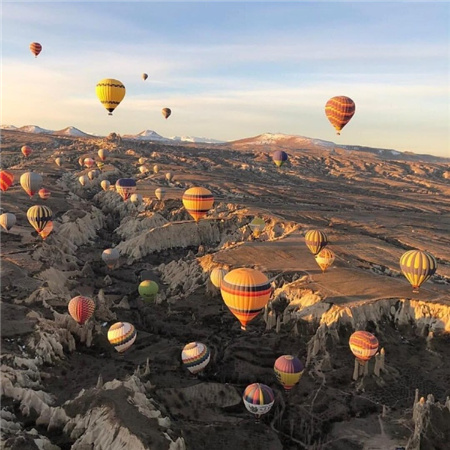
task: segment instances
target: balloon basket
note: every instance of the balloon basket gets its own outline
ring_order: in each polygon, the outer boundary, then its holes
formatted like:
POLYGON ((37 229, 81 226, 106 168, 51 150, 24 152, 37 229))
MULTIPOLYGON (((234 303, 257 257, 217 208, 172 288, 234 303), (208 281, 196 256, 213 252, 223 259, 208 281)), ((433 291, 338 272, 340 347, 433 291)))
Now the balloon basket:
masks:
POLYGON ((419 292, 419 288, 418 287, 414 287, 412 291, 414 293, 418 294, 419 292))

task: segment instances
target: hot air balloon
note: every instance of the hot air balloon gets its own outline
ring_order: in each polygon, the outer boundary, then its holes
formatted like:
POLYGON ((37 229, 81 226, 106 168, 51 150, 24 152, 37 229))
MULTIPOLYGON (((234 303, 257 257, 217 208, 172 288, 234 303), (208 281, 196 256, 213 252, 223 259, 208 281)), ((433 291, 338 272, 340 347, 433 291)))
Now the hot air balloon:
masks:
POLYGON ((254 414, 258 422, 261 415, 268 413, 272 407, 274 403, 274 394, 271 388, 265 384, 259 383, 254 383, 246 387, 243 396, 243 401, 246 408, 250 413, 254 414))
POLYGON ((413 292, 418 294, 420 286, 432 276, 437 271, 437 262, 435 257, 428 252, 416 250, 410 250, 403 254, 400 259, 400 267, 404 275, 413 287, 413 292))
POLYGON ((361 364, 365 364, 368 361, 377 353, 379 345, 378 339, 371 333, 366 331, 356 331, 350 336, 349 343, 350 348, 352 352, 357 359, 361 364))
POLYGON ((39 233, 44 229, 48 222, 52 221, 52 213, 51 209, 46 206, 35 205, 29 208, 27 212, 27 216, 29 223, 33 226, 35 230, 39 233))
POLYGON ((78 160, 78 163, 82 168, 84 164, 84 158, 82 155, 78 160))
POLYGON ((169 108, 163 108, 162 110, 162 114, 166 120, 167 118, 168 120, 168 118, 171 114, 171 109, 169 108))
POLYGON ((120 255, 119 251, 115 248, 108 248, 110 249, 105 249, 102 254, 102 258, 103 260, 107 265, 110 269, 114 268, 116 264, 120 257, 120 255))
POLYGON ((154 300, 156 295, 159 291, 159 288, 157 283, 151 280, 143 280, 139 285, 138 290, 139 294, 144 300, 148 301, 152 301, 154 300))
POLYGON ((62 163, 62 159, 61 157, 57 157, 56 159, 55 157, 55 162, 59 168, 60 166, 61 168, 62 163))
POLYGON ((43 182, 43 178, 40 174, 32 172, 27 172, 22 174, 20 178, 20 184, 27 194, 31 197, 41 188, 43 182))
POLYGON ((148 74, 144 73, 142 74, 142 78, 144 81, 148 78, 148 74))
POLYGON ((294 356, 290 355, 283 355, 278 358, 275 362, 274 366, 274 370, 278 381, 283 385, 285 391, 289 391, 294 385, 298 383, 303 373, 304 369, 304 365, 299 359, 294 356))
POLYGON ((108 331, 108 340, 115 348, 119 353, 123 353, 132 346, 136 339, 137 335, 135 328, 132 324, 125 322, 117 322, 110 327, 108 331))
POLYGON ((105 165, 104 163, 100 161, 96 161, 96 163, 97 167, 101 170, 104 166, 105 165))
POLYGON ((107 156, 108 156, 108 150, 104 149, 100 149, 98 152, 98 154, 99 158, 103 161, 105 161, 107 156))
POLYGON ((128 178, 122 178, 118 180, 117 181, 115 185, 116 189, 116 190, 125 202, 133 193, 137 192, 136 191, 136 182, 134 179, 128 178))
POLYGON ((196 374, 203 370, 208 364, 210 360, 210 352, 207 346, 200 342, 191 342, 184 346, 181 355, 182 360, 183 364, 192 374, 196 374))
POLYGON ((157 188, 155 191, 155 195, 157 199, 161 201, 166 197, 166 193, 165 189, 161 188, 157 188))
POLYGON ((231 271, 225 275, 221 283, 221 293, 223 300, 232 313, 240 321, 242 330, 245 330, 248 323, 255 318, 258 314, 268 303, 271 293, 271 287, 268 278, 260 271, 250 268, 239 268, 231 271))
POLYGON ((328 119, 332 125, 337 131, 337 134, 340 135, 340 132, 346 124, 350 121, 353 116, 355 112, 355 104, 351 98, 344 96, 337 96, 328 100, 325 106, 325 112, 328 119))
POLYGON ((288 159, 288 156, 286 152, 278 150, 273 153, 272 158, 277 167, 281 167, 288 159))
POLYGON ((90 180, 92 181, 95 177, 95 172, 96 171, 92 170, 90 171, 89 171, 87 175, 89 179, 90 180))
POLYGON ((305 235, 305 242, 307 246, 313 255, 317 255, 328 243, 328 240, 326 234, 318 230, 309 230, 305 235))
POLYGON ((95 309, 95 303, 91 298, 83 296, 76 296, 69 301, 68 308, 69 313, 71 316, 78 324, 83 325, 92 315, 95 309))
POLYGON ((159 171, 159 167, 158 165, 154 165, 153 167, 153 171, 156 175, 159 171))
POLYGON ((223 279, 228 272, 229 271, 223 268, 216 267, 211 271, 210 275, 210 279, 212 283, 216 288, 220 289, 221 283, 223 279))
POLYGON ((40 237, 44 240, 50 235, 53 230, 53 221, 51 221, 47 223, 44 228, 41 232, 39 232, 40 237))
POLYGON ((165 175, 166 180, 169 182, 172 180, 173 176, 171 172, 167 172, 165 175))
POLYGON ((39 197, 44 200, 47 200, 51 195, 51 191, 47 190, 49 189, 41 188, 38 192, 39 197))
POLYGON ((84 165, 88 168, 91 168, 95 163, 94 159, 88 157, 83 160, 84 165))
POLYGON ((38 55, 39 55, 42 50, 42 48, 41 44, 36 42, 32 42, 29 46, 30 50, 35 56, 36 59, 38 55))
POLYGON ((141 163, 141 165, 145 164, 146 160, 146 158, 142 157, 140 157, 138 161, 140 165, 141 163))
POLYGON ((26 146, 22 146, 21 150, 22 154, 26 157, 30 156, 32 152, 32 148, 30 146, 24 145, 26 146))
POLYGON ((16 221, 16 217, 14 214, 10 213, 4 213, 0 215, 0 226, 6 230, 7 231, 8 231, 15 225, 16 221))
POLYGON ((6 170, 1 170, 0 173, 0 189, 3 191, 7 191, 12 184, 14 180, 14 174, 6 170))
POLYGON ((78 179, 81 185, 84 186, 88 183, 89 179, 86 175, 83 175, 78 178, 78 179))
POLYGON ((110 187, 110 182, 107 180, 102 180, 100 184, 102 188, 104 191, 108 191, 110 187))
POLYGON ((126 90, 124 85, 118 80, 106 78, 98 82, 96 86, 96 94, 102 105, 106 108, 110 116, 112 113, 124 98, 126 90))
POLYGON ((201 187, 194 187, 185 191, 183 195, 182 200, 184 206, 187 211, 197 223, 201 218, 205 216, 212 207, 214 202, 214 198, 212 194, 208 189, 201 187))
POLYGON ((320 268, 321 268, 322 272, 325 272, 333 263, 335 259, 335 255, 330 249, 324 248, 315 256, 316 261, 320 268))
POLYGON ((138 205, 142 203, 143 199, 142 195, 137 193, 135 193, 130 196, 130 201, 134 204, 138 205))
POLYGON ((139 170, 141 174, 147 173, 150 170, 145 166, 143 165, 139 167, 139 170))
POLYGON ((255 237, 259 237, 259 236, 264 229, 266 224, 263 218, 256 217, 250 222, 249 226, 252 231, 252 232, 255 237))

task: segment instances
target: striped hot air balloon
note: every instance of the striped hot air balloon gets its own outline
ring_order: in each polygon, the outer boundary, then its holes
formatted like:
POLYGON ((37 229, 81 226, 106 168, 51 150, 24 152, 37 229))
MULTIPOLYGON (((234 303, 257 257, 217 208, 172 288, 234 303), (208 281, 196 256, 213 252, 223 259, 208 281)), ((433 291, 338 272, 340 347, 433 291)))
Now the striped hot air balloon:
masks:
POLYGON ((243 396, 243 401, 246 408, 249 412, 255 415, 258 420, 260 416, 269 412, 273 405, 275 400, 273 391, 270 387, 264 384, 260 383, 254 383, 246 387, 243 396))
POLYGON ((122 353, 129 349, 136 340, 137 334, 135 327, 131 324, 127 322, 117 322, 110 327, 108 331, 108 340, 115 348, 119 353, 122 353))
POLYGON ((163 201, 166 196, 166 190, 163 188, 157 188, 155 191, 155 195, 158 200, 163 201))
POLYGON ((44 240, 50 235, 53 230, 53 221, 51 221, 47 223, 44 228, 41 232, 39 232, 40 237, 44 240))
POLYGON ((109 78, 106 78, 99 81, 96 86, 96 94, 99 100, 109 113, 110 116, 112 113, 121 102, 125 95, 126 91, 125 87, 122 82, 118 80, 109 78))
POLYGON ((330 249, 324 248, 315 256, 316 261, 320 268, 321 268, 322 272, 325 272, 333 263, 335 259, 335 254, 330 249))
POLYGON ((240 321, 242 330, 245 330, 248 323, 256 317, 269 301, 271 293, 271 287, 268 278, 260 271, 250 268, 240 268, 230 271, 223 279, 221 285, 221 293, 223 300, 234 316, 240 321))
POLYGON ((212 194, 208 189, 201 187, 194 187, 185 191, 183 195, 182 200, 184 206, 187 211, 191 216, 197 223, 202 217, 206 216, 207 212, 212 208, 214 202, 214 198, 212 194))
POLYGON ((13 173, 6 170, 1 170, 0 173, 0 189, 3 191, 7 191, 12 184, 14 180, 14 175, 13 173))
POLYGON ((95 303, 91 298, 83 296, 76 296, 69 301, 68 307, 68 311, 71 316, 78 324, 83 325, 92 315, 95 309, 95 303))
POLYGON ((159 291, 159 287, 157 283, 155 281, 149 280, 144 280, 139 284, 138 289, 139 295, 146 301, 153 301, 159 291))
POLYGON ((134 179, 128 178, 122 178, 118 180, 117 181, 115 185, 116 189, 116 190, 125 202, 133 193, 135 193, 137 188, 136 186, 136 182, 134 179))
POLYGON ((309 230, 305 235, 305 242, 307 246, 313 255, 317 255, 328 243, 328 240, 326 234, 318 230, 309 230))
POLYGON ((186 345, 183 349, 181 355, 182 361, 184 365, 192 374, 196 374, 203 370, 208 364, 210 360, 210 352, 207 346, 200 342, 191 342, 186 345))
POLYGON ((44 200, 47 200, 51 195, 51 191, 45 188, 41 188, 38 192, 39 197, 44 200))
POLYGON ((37 173, 31 172, 27 172, 22 174, 20 178, 20 184, 27 194, 31 197, 37 192, 38 192, 42 185, 43 179, 41 175, 37 173))
POLYGON ((10 213, 4 213, 0 215, 0 226, 6 230, 7 231, 8 231, 15 225, 16 221, 16 217, 14 214, 10 213))
POLYGON ((108 191, 110 187, 110 182, 107 180, 102 180, 100 184, 102 188, 104 191, 108 191))
POLYGON ((228 272, 229 271, 223 268, 216 267, 211 271, 210 275, 210 279, 212 283, 216 288, 220 289, 221 283, 223 279, 228 272))
POLYGON ((378 339, 371 333, 366 331, 356 331, 350 336, 349 343, 350 348, 352 352, 361 364, 364 364, 368 361, 377 353, 379 345, 378 339))
POLYGON ((27 216, 29 223, 33 226, 35 230, 39 233, 44 229, 48 222, 52 221, 52 213, 51 209, 46 206, 36 205, 29 208, 27 212, 27 216))
POLYGON ((32 148, 30 146, 26 145, 24 145, 23 147, 22 145, 21 151, 22 153, 26 158, 31 155, 32 151, 32 148))
POLYGON ((294 356, 290 355, 283 355, 278 358, 275 362, 274 366, 274 370, 278 381, 282 384, 285 390, 288 391, 296 384, 297 384, 302 376, 304 369, 304 365, 299 359, 294 356))
POLYGON ((42 50, 42 48, 41 44, 36 42, 32 42, 29 46, 30 50, 35 56, 36 59, 38 55, 39 55, 42 50))
POLYGON ((277 167, 281 167, 288 159, 288 157, 287 153, 283 151, 278 150, 273 153, 272 158, 277 167))
POLYGON ((252 232, 255 237, 259 237, 259 236, 264 229, 266 225, 264 219, 257 217, 256 217, 250 222, 249 226, 252 231, 252 232))
POLYGON ((418 294, 420 286, 430 278, 437 270, 437 262, 435 257, 428 252, 416 250, 410 250, 403 254, 400 259, 400 267, 404 275, 413 287, 413 292, 418 294))
POLYGON ((111 269, 114 268, 117 262, 120 258, 120 254, 118 250, 115 248, 108 248, 110 249, 105 249, 102 254, 102 260, 106 263, 107 267, 111 269))
POLYGON ((100 149, 98 152, 98 154, 99 158, 103 161, 105 161, 107 156, 108 156, 108 150, 104 149, 100 149))
POLYGON ((337 131, 337 134, 340 135, 340 132, 344 127, 351 119, 355 112, 355 104, 351 98, 344 96, 337 96, 328 100, 325 106, 325 112, 328 119, 332 125, 337 131))

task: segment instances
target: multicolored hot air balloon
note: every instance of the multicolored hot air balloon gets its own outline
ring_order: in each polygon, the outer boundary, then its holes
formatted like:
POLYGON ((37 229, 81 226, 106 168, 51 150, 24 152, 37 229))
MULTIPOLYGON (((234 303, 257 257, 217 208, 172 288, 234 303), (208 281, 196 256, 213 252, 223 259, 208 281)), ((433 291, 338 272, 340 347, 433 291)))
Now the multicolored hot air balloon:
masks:
POLYGON ((223 268, 216 267, 211 271, 210 275, 210 279, 212 283, 216 288, 220 289, 221 283, 223 279, 228 272, 229 271, 223 268))
POLYGON ((104 191, 108 191, 110 187, 110 182, 107 180, 102 180, 100 184, 102 188, 104 191))
POLYGON ((88 168, 91 168, 95 163, 94 159, 93 159, 89 157, 88 157, 83 160, 83 164, 88 168))
POLYGON ((92 315, 95 309, 95 303, 91 298, 83 296, 76 296, 69 301, 68 308, 69 313, 71 316, 78 324, 83 325, 92 315))
POLYGON ((335 259, 335 254, 330 249, 324 248, 315 256, 315 260, 321 269, 324 273, 333 263, 335 259))
POLYGON ((191 342, 184 346, 181 355, 182 361, 184 365, 192 374, 196 374, 203 370, 208 364, 210 360, 210 352, 207 346, 200 342, 191 342))
POLYGON ((205 216, 212 207, 214 203, 214 198, 212 194, 208 189, 201 187, 194 187, 185 191, 183 195, 182 200, 184 206, 187 211, 197 223, 201 218, 205 216))
POLYGON ((273 391, 270 387, 264 384, 260 383, 254 383, 246 387, 243 396, 243 401, 246 408, 249 412, 255 415, 257 420, 263 415, 269 412, 273 405, 275 400, 273 391))
POLYGON ((23 145, 21 149, 22 154, 27 158, 29 156, 30 156, 33 151, 31 147, 27 145, 23 145))
POLYGON ((39 232, 40 237, 44 240, 50 235, 53 230, 53 221, 51 221, 47 223, 44 228, 41 232, 39 232))
POLYGON ((249 226, 252 231, 252 232, 255 237, 259 237, 266 225, 265 220, 261 218, 257 217, 256 217, 250 222, 249 226))
POLYGON ((45 188, 41 188, 38 192, 39 197, 44 200, 47 200, 51 195, 51 191, 45 188))
POLYGON ((413 292, 418 294, 420 286, 430 278, 437 270, 437 262, 435 257, 428 252, 416 250, 410 250, 403 254, 400 259, 400 267, 404 275, 413 287, 413 292))
POLYGON ((155 195, 158 200, 162 201, 166 197, 166 193, 165 189, 161 188, 157 188, 155 191, 155 195))
POLYGON ((86 175, 83 175, 79 177, 78 180, 81 185, 84 186, 88 183, 89 179, 86 175))
POLYGON ((16 221, 16 217, 14 214, 10 213, 4 213, 0 215, 0 226, 6 230, 7 231, 8 231, 15 225, 16 221))
POLYGON ((36 42, 32 42, 29 46, 30 50, 35 56, 36 59, 38 55, 39 55, 42 50, 42 48, 41 44, 36 42))
POLYGON ((3 191, 7 191, 12 184, 14 180, 14 175, 13 173, 6 170, 1 170, 0 173, 0 189, 3 191))
POLYGON ((118 180, 117 181, 115 185, 116 189, 116 190, 125 202, 133 193, 135 193, 137 188, 136 186, 136 182, 134 179, 128 178, 122 178, 118 180))
POLYGON ((169 108, 163 108, 162 110, 162 114, 166 120, 167 118, 168 120, 168 118, 171 114, 171 109, 169 108))
POLYGON ((138 205, 142 203, 143 201, 143 196, 141 194, 135 193, 130 196, 130 200, 133 204, 138 205))
POLYGON ((100 149, 99 151, 98 149, 98 154, 99 158, 103 161, 105 161, 107 156, 108 156, 108 150, 104 149, 100 149))
POLYGON ((105 249, 102 254, 102 260, 106 263, 107 267, 111 269, 114 268, 117 262, 120 258, 120 254, 118 250, 115 248, 108 248, 110 249, 105 249))
POLYGON ((337 131, 337 135, 340 135, 340 132, 344 127, 351 119, 355 112, 355 104, 351 98, 344 96, 337 96, 328 100, 325 106, 325 112, 328 119, 332 125, 337 131))
POLYGON ((157 283, 151 280, 144 280, 139 284, 138 291, 140 296, 146 301, 153 301, 159 291, 159 287, 157 283))
POLYGON ((129 349, 136 340, 137 334, 135 327, 131 324, 127 322, 117 322, 110 327, 108 331, 108 340, 115 348, 119 353, 122 353, 129 349))
POLYGON ((365 364, 368 361, 377 353, 379 345, 378 339, 371 333, 366 331, 356 331, 350 336, 349 343, 350 348, 352 352, 357 359, 361 364, 365 364))
POLYGON ((307 246, 313 255, 317 255, 328 243, 328 240, 326 234, 318 230, 309 230, 305 235, 305 242, 307 246))
POLYGON ((142 75, 142 79, 145 81, 148 77, 148 74, 147 73, 143 73, 142 75))
POLYGON ((286 152, 279 150, 278 150, 273 153, 272 158, 277 167, 281 167, 288 159, 288 156, 286 152))
POLYGON ((52 221, 52 213, 51 209, 46 206, 35 205, 29 208, 27 212, 27 216, 29 223, 33 226, 35 230, 39 233, 44 229, 48 222, 52 221))
POLYGON ((31 197, 37 192, 38 192, 42 185, 43 179, 41 175, 37 173, 31 172, 26 172, 21 175, 20 180, 20 184, 27 194, 31 197))
POLYGON ((221 294, 224 302, 233 314, 241 322, 241 329, 245 330, 248 323, 256 317, 259 313, 267 304, 271 295, 271 287, 268 278, 260 271, 250 268, 239 268, 231 271, 225 275, 221 283, 221 294))
POLYGON ((302 376, 304 369, 304 365, 299 359, 294 356, 290 355, 283 355, 278 358, 275 362, 274 366, 274 370, 278 381, 282 384, 285 390, 288 391, 296 384, 297 384, 302 376))
POLYGON ((98 82, 96 86, 96 94, 102 105, 106 108, 110 115, 121 102, 125 96, 126 90, 124 85, 119 80, 107 78, 98 82))

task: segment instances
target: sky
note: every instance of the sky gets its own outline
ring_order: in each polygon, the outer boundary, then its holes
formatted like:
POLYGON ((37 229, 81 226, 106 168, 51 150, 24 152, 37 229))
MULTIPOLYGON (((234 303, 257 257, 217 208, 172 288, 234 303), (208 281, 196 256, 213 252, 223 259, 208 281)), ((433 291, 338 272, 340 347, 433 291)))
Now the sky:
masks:
POLYGON ((105 135, 111 132, 134 135, 149 128, 166 137, 189 135, 225 140, 241 139, 268 132, 298 135, 327 140, 346 145, 358 145, 450 157, 450 2, 397 2, 339 1, 241 2, 199 1, 195 2, 105 1, 3 1, 1 8, 2 33, 1 40, 1 124, 14 126, 36 125, 55 131, 72 125, 86 132, 105 135), (356 104, 355 114, 338 137, 325 115, 324 106, 328 99, 338 95, 349 96, 356 104), (96 97, 95 86, 102 78, 116 78, 126 86, 126 97, 110 117, 96 97), (29 49, 30 42, 40 42, 44 49, 36 59, 29 49), (163 107, 172 108, 172 116, 166 121, 160 112, 163 107), (140 76, 145 72, 150 76, 145 82, 140 76))

